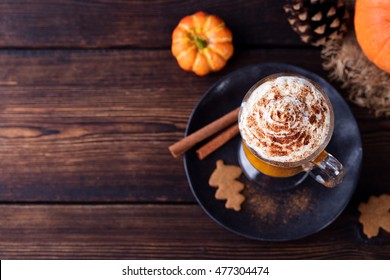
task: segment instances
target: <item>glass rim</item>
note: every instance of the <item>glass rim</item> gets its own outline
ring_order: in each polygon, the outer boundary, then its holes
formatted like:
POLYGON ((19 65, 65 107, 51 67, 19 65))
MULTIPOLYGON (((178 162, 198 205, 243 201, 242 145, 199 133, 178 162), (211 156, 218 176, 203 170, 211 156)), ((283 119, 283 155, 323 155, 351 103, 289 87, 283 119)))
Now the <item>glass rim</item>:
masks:
POLYGON ((298 167, 313 161, 324 151, 326 147, 329 143, 333 134, 334 128, 334 112, 333 107, 329 98, 324 89, 315 82, 308 78, 302 75, 293 73, 283 72, 272 74, 265 77, 256 82, 247 92, 244 97, 241 103, 240 108, 238 119, 240 122, 243 105, 243 102, 248 99, 251 94, 262 84, 272 79, 285 76, 290 77, 297 77, 303 79, 311 84, 320 92, 326 103, 329 109, 330 113, 330 119, 329 128, 326 136, 324 140, 310 155, 305 158, 298 161, 285 162, 266 159, 261 156, 248 145, 245 140, 241 131, 241 127, 239 124, 239 129, 242 140, 250 152, 257 158, 273 166, 290 168, 291 167, 298 167))

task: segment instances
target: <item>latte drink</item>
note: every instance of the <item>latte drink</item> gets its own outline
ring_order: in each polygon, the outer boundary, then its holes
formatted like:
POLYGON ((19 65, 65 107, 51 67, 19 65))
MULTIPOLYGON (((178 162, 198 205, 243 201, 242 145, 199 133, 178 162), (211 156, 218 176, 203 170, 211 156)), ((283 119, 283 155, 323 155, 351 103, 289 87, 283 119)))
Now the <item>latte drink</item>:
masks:
POLYGON ((243 142, 245 152, 250 162, 262 172, 269 175, 279 177, 287 177, 302 171, 304 163, 315 160, 319 157, 330 140, 333 130, 333 110, 329 99, 318 86, 311 81, 301 76, 288 74, 282 75, 278 74, 262 80, 253 86, 243 100, 239 117, 239 127, 243 142))

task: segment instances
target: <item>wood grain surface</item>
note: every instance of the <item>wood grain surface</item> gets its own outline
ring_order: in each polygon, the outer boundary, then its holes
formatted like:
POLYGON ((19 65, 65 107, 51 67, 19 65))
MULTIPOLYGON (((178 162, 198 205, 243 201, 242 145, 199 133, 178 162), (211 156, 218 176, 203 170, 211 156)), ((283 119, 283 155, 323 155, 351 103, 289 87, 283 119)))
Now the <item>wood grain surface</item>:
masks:
MULTIPOLYGON (((15 0, 0 2, 0 214, 0 259, 9 259, 87 258, 96 259, 200 259, 204 258, 221 259, 229 258, 246 259, 390 259, 390 234, 383 231, 376 238, 368 239, 362 233, 357 206, 370 196, 390 192, 390 119, 375 119, 369 111, 349 103, 361 131, 364 157, 362 171, 357 190, 343 214, 325 230, 298 241, 272 243, 249 240, 229 232, 212 221, 200 208, 189 189, 181 159, 172 159, 167 147, 183 137, 189 116, 202 95, 218 80, 231 72, 251 64, 266 62, 284 62, 304 68, 328 78, 321 65, 320 50, 303 44, 291 29, 282 10, 283 0, 231 1, 157 0, 147 1, 71 0, 25 1, 15 0), (233 31, 235 54, 222 71, 201 78, 181 70, 170 52, 171 32, 181 17, 199 10, 219 14, 233 31)), ((345 98, 349 93, 332 82, 345 98)))
POLYGON ((383 243, 384 239, 367 240, 361 233, 360 225, 355 222, 356 216, 346 212, 343 220, 338 220, 325 230, 307 238, 290 242, 265 242, 249 240, 229 232, 212 222, 197 205, 145 205, 96 205, 84 206, 32 205, 14 206, 8 205, 0 207, 3 223, 0 224, 0 258, 24 258, 29 259, 53 257, 71 259, 77 258, 106 259, 170 259, 185 258, 202 259, 206 258, 215 259, 322 259, 355 259, 386 258, 390 247, 389 243, 383 243))
POLYGON ((247 1, 233 0, 228 1, 220 0, 192 0, 188 1, 176 0, 165 1, 161 0, 136 1, 108 0, 61 0, 37 1, 10 0, 1 2, 0 27, 0 47, 29 48, 105 48, 109 47, 164 48, 170 47, 171 41, 171 33, 182 17, 200 11, 220 15, 234 34, 234 42, 238 45, 291 45, 302 46, 298 36, 291 31, 282 8, 283 0, 251 0, 247 1))
POLYGON ((314 71, 319 68, 320 60, 317 50, 308 50, 304 56, 309 59, 302 64, 299 50, 272 49, 268 50, 251 50, 238 52, 229 66, 220 73, 201 78, 179 69, 170 52, 165 50, 133 51, 118 50, 106 51, 8 51, 0 52, 0 143, 0 176, 1 180, 0 201, 194 201, 185 178, 181 158, 174 160, 168 150, 168 146, 183 137, 184 131, 189 115, 200 98, 216 80, 244 65, 276 60, 301 66, 314 71), (155 68, 156 61, 160 62, 155 68))

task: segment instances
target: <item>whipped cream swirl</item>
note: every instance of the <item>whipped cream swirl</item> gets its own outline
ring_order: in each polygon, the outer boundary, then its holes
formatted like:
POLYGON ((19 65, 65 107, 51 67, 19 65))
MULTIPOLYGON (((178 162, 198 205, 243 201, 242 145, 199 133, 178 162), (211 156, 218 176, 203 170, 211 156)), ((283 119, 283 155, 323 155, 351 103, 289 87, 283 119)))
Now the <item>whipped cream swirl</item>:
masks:
POLYGON ((294 76, 281 76, 263 83, 252 92, 249 97, 245 98, 241 106, 239 126, 241 134, 247 146, 257 153, 261 158, 279 162, 296 162, 304 159, 311 155, 325 140, 329 131, 331 116, 330 110, 325 99, 320 91, 310 82, 302 78, 294 76))

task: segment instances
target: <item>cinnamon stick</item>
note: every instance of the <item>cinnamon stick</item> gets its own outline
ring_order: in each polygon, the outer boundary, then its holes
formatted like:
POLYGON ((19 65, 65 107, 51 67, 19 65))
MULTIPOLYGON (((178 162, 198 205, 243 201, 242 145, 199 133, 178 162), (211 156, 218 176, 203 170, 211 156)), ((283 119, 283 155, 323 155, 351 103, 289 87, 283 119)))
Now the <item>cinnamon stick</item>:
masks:
POLYGON ((235 124, 214 138, 209 142, 204 145, 196 151, 197 154, 199 159, 202 160, 227 142, 237 135, 239 132, 238 124, 235 124))
POLYGON ((179 141, 169 147, 170 152, 175 158, 179 156, 191 148, 195 145, 203 140, 225 128, 232 123, 237 122, 238 118, 239 108, 236 109, 223 116, 200 129, 179 141))

